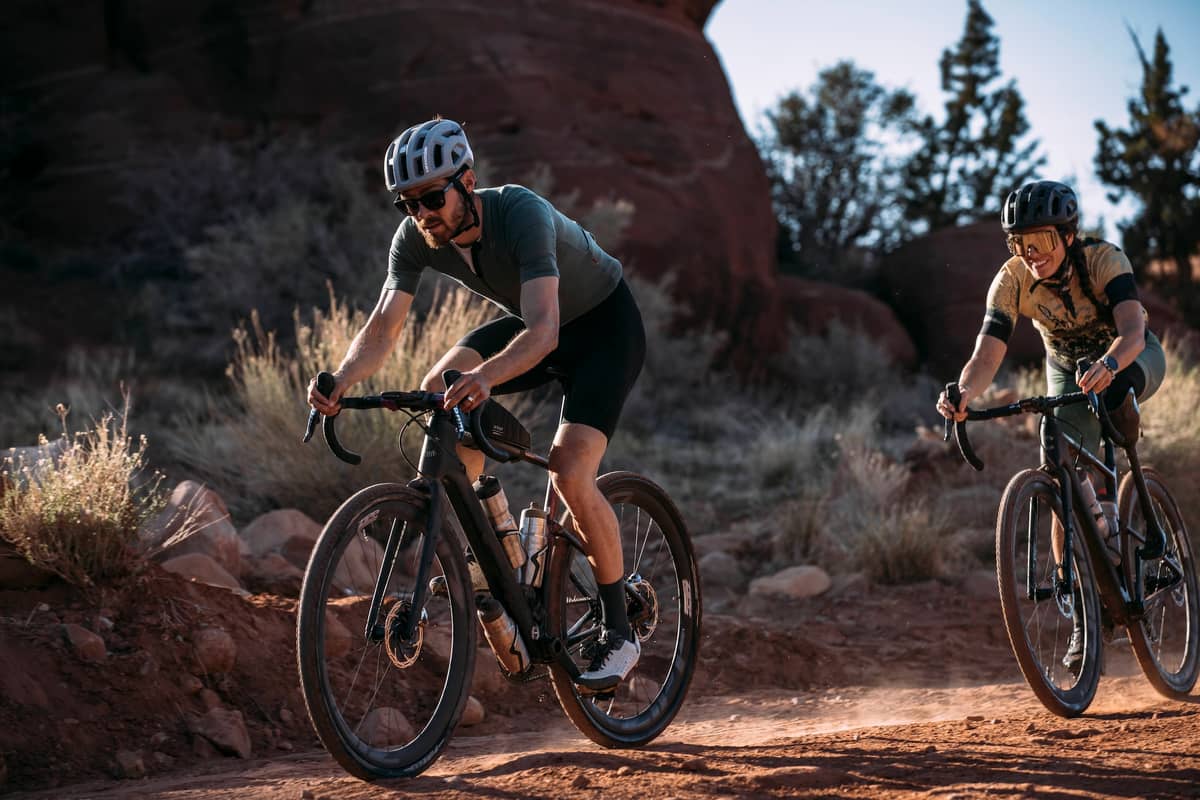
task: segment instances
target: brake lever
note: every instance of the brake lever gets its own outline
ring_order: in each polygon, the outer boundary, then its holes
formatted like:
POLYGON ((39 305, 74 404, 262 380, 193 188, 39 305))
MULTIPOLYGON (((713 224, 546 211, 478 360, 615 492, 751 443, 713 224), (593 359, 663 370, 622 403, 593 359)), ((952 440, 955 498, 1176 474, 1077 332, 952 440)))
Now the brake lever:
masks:
MULTIPOLYGON (((318 374, 316 388, 323 395, 327 397, 333 390, 336 384, 335 380, 331 373, 322 371, 318 374)), ((317 425, 321 418, 320 412, 313 407, 309 412, 305 432, 302 438, 302 443, 308 443, 314 435, 317 425)))

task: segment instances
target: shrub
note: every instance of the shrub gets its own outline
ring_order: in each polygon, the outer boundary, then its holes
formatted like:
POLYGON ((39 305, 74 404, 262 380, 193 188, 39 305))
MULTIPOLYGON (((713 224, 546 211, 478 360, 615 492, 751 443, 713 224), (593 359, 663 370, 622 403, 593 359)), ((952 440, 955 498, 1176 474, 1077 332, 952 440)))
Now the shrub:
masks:
MULTIPOLYGON (((158 478, 144 479, 146 438, 132 439, 128 432, 125 414, 105 413, 91 429, 68 436, 59 456, 51 456, 45 436, 39 438, 44 454, 30 460, 22 457, 7 459, 0 505, 0 534, 32 563, 57 574, 74 585, 89 589, 132 572, 141 561, 136 548, 138 527, 163 506, 158 478)), ((66 437, 66 410, 60 407, 66 437)))
MULTIPOLYGON (((366 315, 338 301, 330 288, 328 311, 313 310, 310 324, 295 314, 295 351, 285 354, 272 332, 264 331, 256 317, 235 332, 236 356, 228 371, 232 395, 212 398, 205 419, 192 419, 171 436, 169 445, 178 462, 221 494, 235 517, 244 521, 271 508, 295 507, 317 519, 324 519, 355 490, 380 481, 406 481, 414 473, 396 447, 395 437, 405 417, 384 412, 348 412, 338 417, 338 433, 345 445, 362 453, 364 462, 355 468, 336 459, 320 441, 320 434, 305 448, 299 442, 308 410, 306 399, 309 380, 319 371, 334 368, 365 321, 366 315)), ((494 308, 461 289, 439 290, 427 317, 407 323, 394 353, 375 376, 353 388, 351 394, 370 394, 382 391, 416 389, 430 366, 467 330, 494 317, 494 308)), ((418 442, 415 436, 407 440, 408 453, 415 458, 418 442)))

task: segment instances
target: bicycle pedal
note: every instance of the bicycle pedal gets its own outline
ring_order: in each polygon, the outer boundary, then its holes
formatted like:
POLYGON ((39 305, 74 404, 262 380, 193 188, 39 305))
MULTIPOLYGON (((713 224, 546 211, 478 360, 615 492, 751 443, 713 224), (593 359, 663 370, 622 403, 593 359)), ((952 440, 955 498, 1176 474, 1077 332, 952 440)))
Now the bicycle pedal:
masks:
POLYGON ((436 597, 448 597, 448 585, 445 576, 439 575, 430 579, 428 585, 430 593, 436 597))

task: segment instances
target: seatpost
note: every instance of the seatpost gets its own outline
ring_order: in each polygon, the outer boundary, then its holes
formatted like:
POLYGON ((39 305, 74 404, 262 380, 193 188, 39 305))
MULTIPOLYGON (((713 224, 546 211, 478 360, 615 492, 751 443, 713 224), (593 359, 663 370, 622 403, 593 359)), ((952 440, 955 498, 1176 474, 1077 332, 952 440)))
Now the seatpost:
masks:
MULTIPOLYGON (((555 494, 553 488, 552 473, 548 478, 543 505, 543 509, 547 511, 549 517, 553 510, 550 503, 555 499, 555 494)), ((562 425, 565 415, 566 394, 564 392, 560 407, 559 428, 562 425)))

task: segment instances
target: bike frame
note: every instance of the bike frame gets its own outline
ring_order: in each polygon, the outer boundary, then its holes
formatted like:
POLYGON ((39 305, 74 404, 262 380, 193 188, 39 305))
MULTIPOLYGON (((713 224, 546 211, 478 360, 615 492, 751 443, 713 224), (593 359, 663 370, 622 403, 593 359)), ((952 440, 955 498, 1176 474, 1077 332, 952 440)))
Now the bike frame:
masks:
MULTIPOLYGON (((442 528, 443 498, 447 501, 460 522, 468 543, 493 595, 511 616, 534 661, 542 663, 557 662, 575 678, 580 672, 558 637, 547 637, 535 612, 536 590, 517 582, 507 556, 473 487, 455 447, 465 428, 460 411, 433 410, 419 460, 418 476, 407 484, 428 496, 429 503, 412 604, 413 610, 423 608, 428 591, 429 573, 442 528)), ((407 524, 399 531, 392 529, 389 534, 367 621, 367 637, 380 642, 387 633, 378 618, 395 559, 407 533, 407 524)), ((558 497, 548 485, 548 545, 545 557, 547 565, 554 547, 564 544, 584 550, 582 542, 553 519, 558 497)), ((412 641, 420 616, 413 612, 405 619, 401 633, 405 640, 412 641)), ((522 460, 548 470, 548 461, 543 457, 527 453, 520 456, 522 460)))

